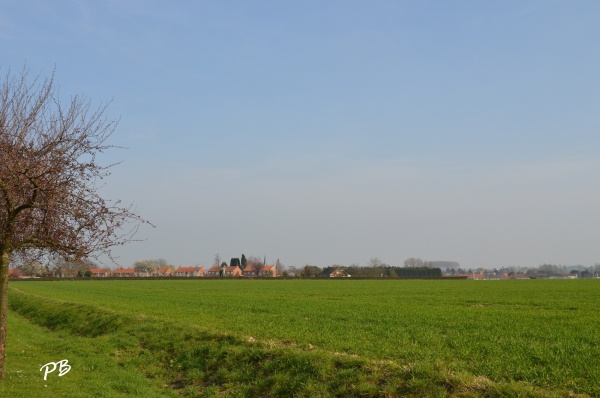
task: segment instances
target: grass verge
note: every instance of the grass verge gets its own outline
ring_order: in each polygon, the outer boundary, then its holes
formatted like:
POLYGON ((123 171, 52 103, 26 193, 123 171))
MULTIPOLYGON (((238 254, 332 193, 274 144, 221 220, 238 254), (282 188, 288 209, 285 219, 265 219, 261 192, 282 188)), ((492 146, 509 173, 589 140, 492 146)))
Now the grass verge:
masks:
POLYGON ((133 366, 116 362, 112 355, 113 345, 106 337, 90 338, 75 336, 66 330, 58 331, 50 331, 46 328, 31 323, 12 310, 9 314, 9 341, 7 350, 5 379, 0 381, 0 397, 25 397, 29 398, 44 397, 105 398, 133 396, 158 398, 159 397, 177 397, 174 392, 148 380, 146 375, 133 366), (44 364, 60 361, 67 358, 71 370, 59 378, 58 370, 48 374, 46 379, 40 369, 44 364))

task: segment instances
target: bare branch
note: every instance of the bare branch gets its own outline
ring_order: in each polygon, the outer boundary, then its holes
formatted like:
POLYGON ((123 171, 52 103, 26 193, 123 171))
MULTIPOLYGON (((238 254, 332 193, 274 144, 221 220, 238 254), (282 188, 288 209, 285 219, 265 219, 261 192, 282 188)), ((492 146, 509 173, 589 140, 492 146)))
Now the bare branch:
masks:
MULTIPOLYGON (((110 252, 113 247, 132 242, 141 224, 149 223, 136 214, 131 206, 122 208, 119 202, 107 201, 100 196, 98 182, 108 176, 113 165, 100 165, 97 156, 112 148, 107 142, 117 126, 117 121, 108 119, 106 115, 108 103, 93 109, 90 100, 82 96, 73 96, 66 104, 60 101, 58 90, 54 86, 54 73, 48 79, 30 78, 25 67, 18 76, 8 72, 0 83, 0 260, 0 315, 5 311, 7 299, 7 277, 3 279, 8 269, 9 258, 13 255, 42 257, 55 254, 71 261, 105 254, 112 259, 110 252)), ((5 326, 0 323, 0 379, 3 375, 5 326)))

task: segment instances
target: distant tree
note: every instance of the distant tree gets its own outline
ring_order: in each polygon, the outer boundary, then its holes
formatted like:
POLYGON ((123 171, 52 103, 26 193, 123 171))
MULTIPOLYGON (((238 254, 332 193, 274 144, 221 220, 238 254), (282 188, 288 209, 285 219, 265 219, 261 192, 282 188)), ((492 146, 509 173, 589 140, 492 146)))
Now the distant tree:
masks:
POLYGON ((249 266, 253 266, 256 270, 258 275, 260 272, 264 267, 264 261, 259 258, 260 257, 254 256, 249 256, 247 259, 247 263, 249 266))
POLYGON ((379 277, 386 271, 382 268, 386 265, 377 258, 371 258, 365 267, 357 263, 353 263, 349 266, 344 266, 335 264, 330 267, 327 267, 323 270, 325 271, 333 269, 342 269, 353 277, 360 278, 370 278, 379 277), (377 265, 378 264, 380 265, 376 267, 371 266, 373 259, 377 265))
POLYGON ((593 277, 593 273, 590 271, 589 271, 585 270, 587 271, 582 271, 578 276, 578 277, 583 278, 591 278, 593 277))
POLYGON ((235 266, 239 267, 240 265, 240 259, 238 258, 231 258, 230 262, 230 266, 235 267, 235 266))
POLYGON ((316 266, 309 265, 305 265, 302 271, 301 276, 304 278, 309 278, 314 277, 323 271, 322 269, 316 266))
POLYGON ((301 276, 301 270, 298 269, 294 266, 291 266, 287 267, 286 275, 284 276, 289 277, 297 277, 301 276))
POLYGON ((226 262, 223 261, 220 266, 221 266, 221 268, 227 267, 228 266, 226 262))
POLYGON ((156 264, 157 267, 160 268, 168 266, 168 261, 163 258, 159 258, 154 260, 156 264))
POLYGON ((371 267, 379 267, 383 266, 383 263, 379 258, 375 257, 369 260, 368 266, 371 267))
POLYGON ((275 270, 276 268, 277 275, 283 275, 285 270, 285 266, 281 263, 279 258, 277 258, 275 265, 275 270))
POLYGON ((158 268, 159 268, 159 264, 156 260, 148 259, 146 260, 138 260, 134 262, 134 269, 137 273, 150 275, 155 274, 158 268))
POLYGON ((94 276, 93 275, 91 270, 88 270, 84 272, 84 276, 89 278, 90 277, 94 276))
POLYGON ((221 258, 219 254, 217 252, 214 257, 213 266, 220 266, 221 262, 221 258))
POLYGON ((31 276, 38 276, 38 277, 43 275, 44 267, 39 260, 34 259, 32 260, 28 260, 24 262, 16 268, 21 270, 24 275, 31 276))
POLYGON ((62 277, 72 277, 76 275, 80 269, 83 273, 87 270, 93 268, 97 268, 96 264, 89 260, 67 261, 61 258, 54 263, 55 275, 62 277))
POLYGON ((424 262, 423 260, 419 258, 414 258, 413 257, 406 259, 404 262, 404 266, 406 267, 410 267, 414 268, 418 267, 422 267, 424 266, 424 262))
POLYGON ((241 259, 241 264, 240 266, 243 271, 246 268, 247 264, 247 260, 244 254, 242 254, 241 259))

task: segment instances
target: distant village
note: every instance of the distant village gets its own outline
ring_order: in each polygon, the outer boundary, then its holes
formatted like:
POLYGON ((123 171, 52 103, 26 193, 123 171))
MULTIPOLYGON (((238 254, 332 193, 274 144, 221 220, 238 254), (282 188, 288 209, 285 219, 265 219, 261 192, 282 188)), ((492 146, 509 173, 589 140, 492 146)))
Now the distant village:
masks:
POLYGON ((267 264, 266 258, 248 257, 232 258, 229 264, 221 261, 220 257, 216 254, 214 265, 208 268, 201 266, 173 266, 163 259, 136 261, 133 267, 101 268, 89 261, 72 262, 58 261, 45 266, 39 261, 33 261, 21 264, 9 270, 9 278, 14 279, 43 278, 283 278, 438 278, 480 280, 568 279, 591 278, 600 278, 600 263, 587 267, 544 264, 535 268, 517 267, 506 267, 499 269, 463 269, 457 262, 445 261, 426 261, 416 258, 406 259, 402 267, 391 266, 374 257, 366 266, 353 265, 349 266, 335 265, 323 268, 311 265, 300 267, 286 267, 278 260, 272 265, 267 264))
MULTIPOLYGON (((271 277, 283 276, 282 272, 278 273, 277 265, 247 265, 243 268, 239 265, 229 266, 225 264, 212 266, 208 270, 202 266, 180 266, 176 268, 170 265, 158 266, 147 265, 128 268, 119 267, 114 269, 93 267, 93 264, 70 265, 50 269, 49 267, 31 270, 26 267, 19 267, 9 270, 9 278, 21 278, 42 277, 65 278, 87 277, 100 278, 146 278, 169 277, 195 278, 246 277, 271 277)), ((144 260, 148 263, 155 260, 144 260)))

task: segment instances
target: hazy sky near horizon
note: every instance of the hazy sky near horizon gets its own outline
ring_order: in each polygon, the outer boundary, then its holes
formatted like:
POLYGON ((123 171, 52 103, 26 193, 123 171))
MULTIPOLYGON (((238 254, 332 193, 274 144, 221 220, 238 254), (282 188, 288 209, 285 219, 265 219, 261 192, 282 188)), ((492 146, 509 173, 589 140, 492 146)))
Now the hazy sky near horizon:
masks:
POLYGON ((365 264, 374 256, 391 265, 400 265, 408 257, 459 262, 464 267, 538 266, 543 263, 591 265, 600 261, 600 2, 596 1, 292 1, 0 0, 0 72, 19 71, 26 62, 32 74, 46 76, 53 72, 63 95, 84 94, 97 103, 113 100, 107 115, 121 120, 111 142, 130 149, 113 151, 105 161, 123 160, 109 180, 104 195, 134 203, 138 212, 157 226, 140 230, 139 237, 147 240, 116 249, 120 264, 128 267, 137 259, 164 258, 174 265, 210 265, 217 252, 226 261, 243 253, 293 265, 365 264))

